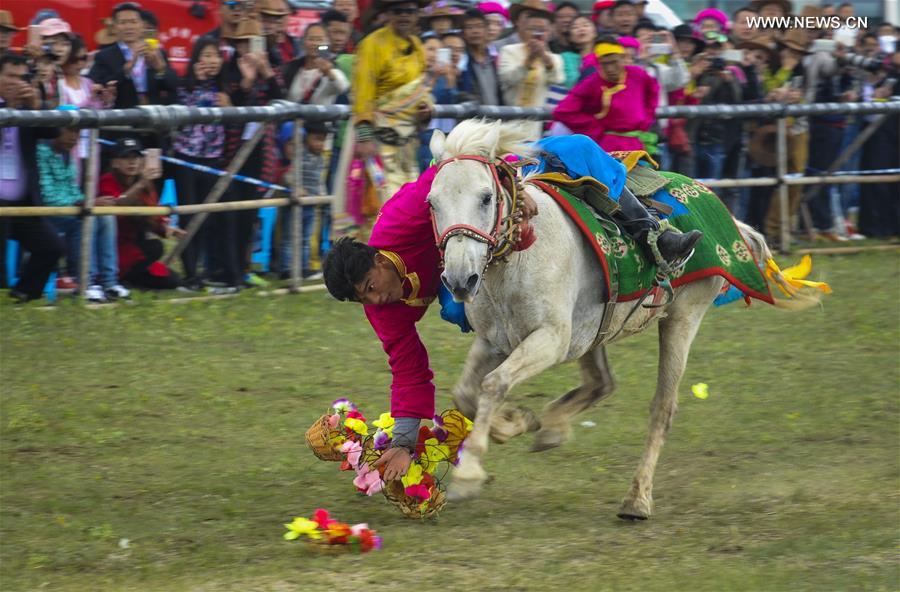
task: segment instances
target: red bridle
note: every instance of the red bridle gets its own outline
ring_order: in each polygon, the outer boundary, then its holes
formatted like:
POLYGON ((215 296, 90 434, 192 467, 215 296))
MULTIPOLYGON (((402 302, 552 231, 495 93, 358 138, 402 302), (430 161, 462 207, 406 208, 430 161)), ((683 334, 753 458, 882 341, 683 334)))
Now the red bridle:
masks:
MULTIPOLYGON (((459 235, 466 236, 489 245, 491 258, 506 246, 501 244, 504 240, 508 241, 507 233, 501 230, 508 217, 504 217, 505 203, 503 196, 503 188, 498 171, 498 165, 508 169, 507 174, 513 175, 512 184, 515 185, 515 170, 504 161, 500 160, 492 162, 488 158, 476 155, 460 155, 443 160, 437 164, 437 173, 446 165, 453 162, 463 160, 471 160, 484 164, 489 168, 494 183, 495 197, 497 198, 496 217, 493 230, 489 233, 468 224, 453 224, 440 233, 437 227, 433 209, 431 215, 436 244, 443 255, 447 242, 453 237, 459 235)), ((511 210, 515 211, 515 202, 511 206, 511 210)))

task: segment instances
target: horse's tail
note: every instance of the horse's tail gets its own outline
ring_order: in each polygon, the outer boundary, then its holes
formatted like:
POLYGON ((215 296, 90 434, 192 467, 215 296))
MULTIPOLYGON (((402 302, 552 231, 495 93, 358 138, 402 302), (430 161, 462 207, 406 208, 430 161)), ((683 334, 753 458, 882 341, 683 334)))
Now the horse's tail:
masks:
POLYGON ((803 279, 811 269, 811 259, 807 254, 798 266, 783 270, 779 269, 775 262, 771 251, 763 235, 742 222, 735 220, 737 227, 754 254, 762 269, 764 275, 771 286, 778 289, 786 297, 780 298, 773 295, 774 305, 779 308, 789 310, 802 310, 821 305, 823 295, 832 291, 825 282, 811 282, 803 279))

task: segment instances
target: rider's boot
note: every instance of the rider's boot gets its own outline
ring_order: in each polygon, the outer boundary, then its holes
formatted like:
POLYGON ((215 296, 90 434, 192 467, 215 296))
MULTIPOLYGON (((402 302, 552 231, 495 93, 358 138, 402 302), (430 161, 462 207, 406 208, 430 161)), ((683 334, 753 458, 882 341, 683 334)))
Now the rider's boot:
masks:
POLYGON ((620 209, 615 215, 615 219, 640 246, 651 260, 655 260, 660 266, 664 263, 668 266, 678 263, 683 263, 692 253, 693 248, 702 237, 703 233, 695 229, 684 234, 670 227, 660 233, 660 222, 653 217, 627 187, 623 187, 619 200, 620 209), (660 256, 663 261, 659 261, 660 256))

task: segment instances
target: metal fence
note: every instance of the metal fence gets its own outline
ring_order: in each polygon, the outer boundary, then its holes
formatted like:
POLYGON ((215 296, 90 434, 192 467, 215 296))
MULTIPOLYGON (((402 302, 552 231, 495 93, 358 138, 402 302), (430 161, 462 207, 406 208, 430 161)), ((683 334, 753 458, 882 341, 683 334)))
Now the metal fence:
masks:
MULTIPOLYGON (((304 121, 339 121, 351 116, 347 105, 320 106, 299 104, 287 101, 275 101, 266 107, 227 107, 145 106, 132 109, 80 110, 76 111, 0 109, 0 127, 74 127, 91 129, 85 183, 85 199, 82 207, 0 207, 0 217, 78 215, 83 216, 79 289, 84 290, 91 247, 93 216, 102 215, 154 216, 180 214, 195 214, 183 237, 165 260, 170 261, 181 252, 210 213, 289 205, 292 237, 291 291, 298 291, 302 281, 300 271, 302 235, 301 205, 333 204, 336 213, 343 207, 343 196, 301 196, 302 178, 302 145, 300 131, 304 121), (294 184, 289 198, 261 199, 216 203, 262 137, 266 126, 260 126, 252 137, 245 142, 202 204, 152 207, 128 206, 93 207, 97 189, 96 164, 99 157, 99 129, 120 126, 153 130, 164 133, 185 125, 204 123, 239 124, 254 122, 280 122, 294 119, 292 178, 294 184)), ((788 187, 794 185, 890 182, 900 181, 900 174, 860 175, 831 175, 891 114, 900 114, 900 96, 889 101, 853 103, 670 106, 657 109, 658 118, 748 119, 777 120, 776 155, 776 177, 713 180, 707 184, 714 187, 771 186, 775 188, 781 215, 780 248, 785 252, 789 251, 791 238, 788 211, 788 187), (787 172, 787 118, 830 114, 879 115, 831 166, 827 175, 812 177, 787 172)), ((460 119, 479 117, 508 120, 519 119, 550 120, 551 109, 482 105, 470 103, 435 106, 434 117, 460 119)))

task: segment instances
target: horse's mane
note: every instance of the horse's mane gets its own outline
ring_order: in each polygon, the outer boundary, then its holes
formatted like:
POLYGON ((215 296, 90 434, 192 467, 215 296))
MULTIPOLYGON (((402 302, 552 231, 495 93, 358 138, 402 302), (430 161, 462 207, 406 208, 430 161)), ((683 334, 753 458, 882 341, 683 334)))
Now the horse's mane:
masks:
POLYGON ((516 154, 522 156, 529 156, 536 151, 527 144, 531 141, 533 123, 517 122, 504 122, 497 120, 470 119, 460 122, 447 136, 444 148, 444 158, 462 155, 480 155, 492 159, 508 154, 516 154))

